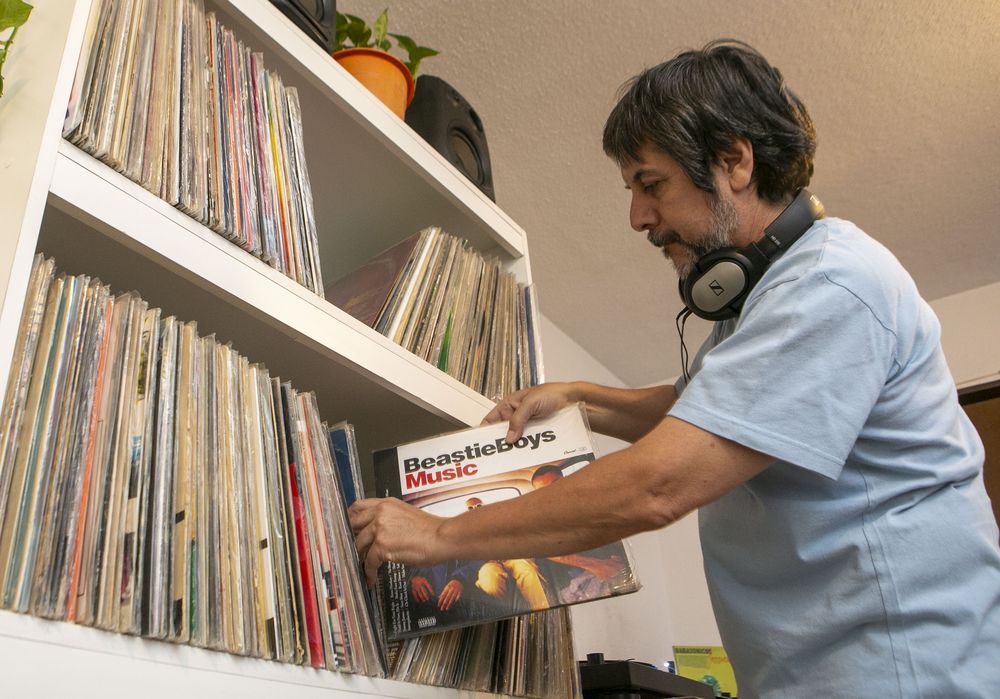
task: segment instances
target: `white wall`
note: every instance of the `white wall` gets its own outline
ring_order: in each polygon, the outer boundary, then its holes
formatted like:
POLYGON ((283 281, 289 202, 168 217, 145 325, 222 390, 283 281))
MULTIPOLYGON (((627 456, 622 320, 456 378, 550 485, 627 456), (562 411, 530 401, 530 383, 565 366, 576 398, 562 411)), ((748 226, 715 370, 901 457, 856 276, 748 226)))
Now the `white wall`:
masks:
MULTIPOLYGON (((607 659, 632 659, 658 665, 672 659, 672 645, 689 644, 718 645, 720 641, 711 608, 704 576, 695 515, 691 515, 664 530, 646 533, 629 539, 638 578, 643 586, 640 591, 631 595, 579 605, 573 608, 574 633, 577 656, 582 659, 588 652, 603 652, 607 659)), ((550 321, 542 317, 542 336, 546 381, 583 380, 619 387, 625 385, 550 321)), ((598 435, 596 439, 599 452, 606 454, 624 447, 625 442, 598 435)))
POLYGON ((931 305, 942 324, 942 343, 949 366, 956 383, 960 386, 972 385, 1000 378, 1000 282, 936 300, 931 305))

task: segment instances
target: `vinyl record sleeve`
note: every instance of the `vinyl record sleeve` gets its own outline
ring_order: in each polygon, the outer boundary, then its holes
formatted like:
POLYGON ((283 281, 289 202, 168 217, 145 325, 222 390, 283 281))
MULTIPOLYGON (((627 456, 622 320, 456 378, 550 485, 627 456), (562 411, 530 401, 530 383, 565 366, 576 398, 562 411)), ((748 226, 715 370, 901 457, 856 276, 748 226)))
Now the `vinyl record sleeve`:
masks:
POLYGON ((494 310, 498 304, 498 285, 500 270, 499 260, 491 259, 485 265, 478 295, 474 329, 475 334, 469 351, 469 368, 471 385, 485 395, 486 391, 486 379, 488 364, 488 351, 493 335, 493 328, 496 321, 496 314, 494 310))
POLYGON ((130 438, 131 417, 134 406, 134 397, 137 390, 142 324, 147 306, 134 292, 124 295, 125 303, 120 384, 118 389, 115 425, 112 431, 107 476, 106 506, 103 516, 103 538, 100 542, 101 575, 98 588, 96 625, 111 630, 118 630, 121 600, 124 536, 124 512, 126 503, 131 449, 130 438))
POLYGON ((21 500, 16 510, 14 542, 4 584, 4 604, 15 611, 27 611, 30 594, 30 577, 38 549, 38 541, 44 513, 59 417, 65 401, 66 387, 74 360, 75 352, 72 341, 79 323, 83 290, 87 283, 84 278, 66 278, 45 371, 33 436, 31 449, 27 451, 21 500))
POLYGON ((169 574, 170 552, 170 521, 172 512, 174 444, 176 377, 176 366, 180 324, 172 315, 161 320, 159 360, 157 379, 154 448, 149 501, 143 578, 146 582, 143 592, 142 633, 155 638, 165 638, 168 632, 169 591, 166 584, 169 574))
POLYGON ((199 395, 201 364, 201 345, 196 323, 190 322, 184 326, 181 343, 181 359, 177 403, 184 410, 179 414, 177 426, 178 460, 175 466, 174 533, 172 580, 173 607, 172 612, 172 637, 188 643, 192 637, 192 615, 196 605, 197 585, 197 555, 201 534, 198 528, 197 508, 199 498, 198 479, 201 463, 199 423, 206 402, 199 395))
POLYGON ((276 617, 274 647, 276 659, 286 662, 295 662, 293 580, 289 568, 288 534, 285 523, 284 494, 280 479, 281 460, 279 448, 280 437, 271 379, 266 369, 261 367, 258 373, 258 394, 263 432, 264 457, 264 472, 266 499, 266 523, 268 535, 268 551, 274 576, 274 588, 276 617))
POLYGON ((214 335, 207 338, 198 338, 194 350, 194 381, 192 388, 196 396, 194 402, 196 406, 195 439, 191 492, 193 500, 188 504, 192 519, 188 529, 192 532, 191 572, 189 606, 190 644, 207 647, 210 642, 209 604, 210 576, 210 551, 217 548, 211 538, 210 516, 213 491, 210 486, 210 464, 214 415, 210 378, 213 362, 212 355, 207 348, 214 344, 214 335))
POLYGON ((67 556, 67 573, 65 584, 65 595, 61 587, 60 596, 66 604, 65 619, 75 622, 77 615, 78 598, 81 582, 81 573, 85 566, 84 551, 87 517, 91 495, 91 483, 97 449, 98 437, 104 424, 102 420, 106 378, 108 373, 109 354, 113 352, 111 339, 113 334, 114 302, 109 289, 104 296, 103 320, 99 338, 97 359, 91 392, 89 414, 84 431, 84 444, 80 454, 78 494, 74 498, 75 524, 70 523, 66 542, 67 556))
POLYGON ((329 536, 331 532, 324 518, 318 475, 320 454, 315 450, 310 427, 311 417, 311 407, 306 394, 298 393, 295 397, 297 411, 293 420, 299 448, 298 466, 301 472, 300 491, 309 525, 312 547, 316 600, 321 622, 326 668, 337 670, 344 656, 345 631, 338 610, 338 604, 329 536))
MULTIPOLYGON (((30 420, 26 422, 26 403, 32 381, 36 349, 43 354, 46 348, 38 344, 47 305, 48 292, 54 278, 54 262, 36 254, 34 260, 11 364, 0 429, 0 527, 4 523, 10 485, 18 452, 19 438, 22 428, 31 429, 30 420)), ((15 503, 20 496, 20 490, 10 494, 15 503)), ((0 581, 3 577, 3 572, 0 568, 0 581)), ((0 530, 0 543, 4 535, 0 530)))
POLYGON ((421 254, 413 270, 414 274, 407 287, 403 301, 386 335, 398 344, 407 347, 414 328, 419 322, 429 290, 433 282, 434 273, 439 263, 442 248, 445 244, 444 235, 439 229, 435 228, 426 248, 421 254))
POLYGON ((81 344, 80 353, 75 361, 74 374, 65 404, 64 422, 60 424, 56 460, 49 485, 50 493, 46 509, 51 510, 41 544, 42 549, 36 561, 30 613, 51 618, 65 618, 65 594, 69 577, 66 567, 67 553, 73 549, 82 457, 85 452, 95 373, 98 367, 98 354, 109 292, 98 280, 92 280, 88 286, 85 315, 78 340, 81 344))
POLYGON ((142 13, 141 26, 138 30, 138 52, 129 90, 133 96, 133 107, 130 122, 127 126, 127 144, 121 171, 129 179, 141 183, 147 133, 153 79, 152 70, 155 46, 157 13, 148 2, 142 13))
POLYGON ((274 546, 270 536, 269 505, 269 481, 267 475, 267 461, 272 452, 265 441, 269 429, 260 403, 261 368, 256 365, 249 365, 243 374, 246 417, 249 421, 246 437, 250 459, 246 473, 249 498, 247 512, 247 524, 256 543, 254 547, 256 582, 253 592, 257 616, 257 639, 259 655, 272 659, 278 657, 278 607, 275 586, 275 568, 272 553, 274 546))
POLYGON ((136 297, 124 294, 115 298, 104 380, 102 384, 97 431, 95 432, 87 507, 83 532, 83 554, 79 575, 78 595, 75 620, 80 623, 95 624, 105 560, 104 542, 108 532, 108 516, 112 501, 115 435, 120 403, 120 395, 125 367, 125 354, 128 314, 136 297))
POLYGON ((373 591, 363 583, 364 573, 358 557, 346 512, 347 508, 356 500, 365 497, 353 424, 342 422, 326 428, 329 436, 331 464, 330 473, 333 489, 339 499, 339 505, 335 505, 331 497, 331 506, 337 513, 341 575, 347 589, 348 611, 352 619, 352 625, 360 639, 360 650, 354 654, 359 662, 355 663, 358 672, 380 677, 385 676, 388 663, 386 655, 384 638, 379 634, 378 608, 373 597, 373 591))
MULTIPOLYGON (((618 542, 571 556, 508 560, 448 561, 428 568, 387 562, 379 571, 378 592, 389 641, 632 592, 639 588, 625 543, 618 542)), ((517 497, 583 468, 596 458, 583 404, 569 406, 547 418, 529 423, 524 436, 511 446, 504 441, 509 425, 501 423, 472 428, 375 452, 374 457, 377 495, 395 497, 438 516, 455 516, 470 509, 517 497)))
POLYGON ((449 288, 452 284, 452 276, 455 272, 456 261, 459 257, 461 240, 450 236, 444 243, 439 267, 437 272, 425 306, 420 315, 420 320, 408 348, 422 358, 436 364, 436 358, 431 358, 430 353, 431 344, 436 334, 436 328, 449 288))
POLYGON ((329 428, 329 436, 331 451, 337 470, 345 508, 350 507, 355 501, 364 497, 364 491, 355 439, 354 426, 346 422, 341 422, 329 428))
POLYGON ((294 526, 301 593, 302 614, 304 627, 303 636, 308 653, 307 662, 314 667, 323 667, 325 663, 323 639, 315 586, 313 551, 315 547, 310 536, 310 529, 308 525, 303 484, 300 447, 296 443, 293 419, 297 420, 297 412, 294 402, 294 391, 289 384, 281 384, 282 407, 285 432, 288 483, 294 526))

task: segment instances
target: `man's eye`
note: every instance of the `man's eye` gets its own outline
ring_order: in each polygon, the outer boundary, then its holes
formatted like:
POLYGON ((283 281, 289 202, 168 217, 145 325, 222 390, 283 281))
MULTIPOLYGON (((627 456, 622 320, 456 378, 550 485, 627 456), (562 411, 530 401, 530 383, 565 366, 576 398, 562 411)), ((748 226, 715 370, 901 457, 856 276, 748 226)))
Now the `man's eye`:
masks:
POLYGON ((653 192, 659 183, 661 181, 654 181, 642 185, 643 192, 649 194, 653 192))

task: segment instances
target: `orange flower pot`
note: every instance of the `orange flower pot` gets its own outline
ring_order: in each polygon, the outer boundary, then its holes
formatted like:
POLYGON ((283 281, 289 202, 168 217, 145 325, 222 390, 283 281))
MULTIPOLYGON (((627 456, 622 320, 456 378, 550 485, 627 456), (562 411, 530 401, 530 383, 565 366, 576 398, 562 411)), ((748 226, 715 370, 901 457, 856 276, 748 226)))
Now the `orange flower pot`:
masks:
POLYGON ((349 48, 334 52, 333 57, 350 73, 401 119, 405 117, 405 110, 412 100, 414 93, 414 80, 407 67, 399 59, 384 51, 368 48, 349 48))

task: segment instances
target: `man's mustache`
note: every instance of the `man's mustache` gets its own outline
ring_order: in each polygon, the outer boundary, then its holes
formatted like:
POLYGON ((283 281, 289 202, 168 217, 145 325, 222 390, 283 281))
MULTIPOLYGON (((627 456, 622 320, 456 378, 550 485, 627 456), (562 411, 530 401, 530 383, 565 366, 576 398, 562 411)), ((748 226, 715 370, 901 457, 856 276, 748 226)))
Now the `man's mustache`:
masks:
POLYGON ((682 242, 680 238, 676 233, 670 232, 665 232, 653 230, 649 230, 647 233, 647 238, 650 243, 656 247, 662 248, 668 245, 680 242, 682 242))

